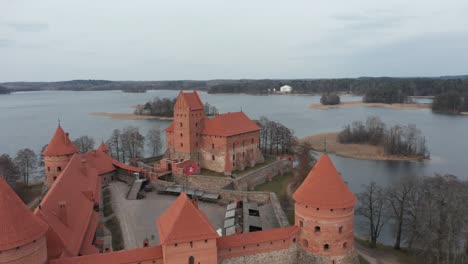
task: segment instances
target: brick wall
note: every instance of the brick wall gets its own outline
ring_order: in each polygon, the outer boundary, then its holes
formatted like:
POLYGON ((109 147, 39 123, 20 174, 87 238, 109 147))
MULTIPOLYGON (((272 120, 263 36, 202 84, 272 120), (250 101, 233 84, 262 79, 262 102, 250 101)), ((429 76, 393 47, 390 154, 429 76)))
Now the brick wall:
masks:
MULTIPOLYGON (((192 175, 188 177, 189 188, 193 188, 216 189, 221 189, 228 185, 232 182, 232 179, 231 179, 227 177, 218 177, 198 175, 192 175)), ((174 180, 178 184, 185 185, 186 180, 186 176, 178 175, 173 175, 174 180)))
POLYGON ((44 161, 46 180, 45 178, 46 183, 50 184, 54 182, 54 178, 55 176, 55 180, 59 177, 60 173, 64 170, 70 160, 72 155, 65 155, 61 156, 44 156, 44 161))
POLYGON ((273 241, 260 244, 248 245, 238 248, 224 249, 218 252, 219 264, 269 264, 278 263, 297 264, 297 245, 290 239, 286 241, 281 240, 279 241, 273 241))
POLYGON ((287 160, 280 160, 272 162, 272 163, 250 172, 234 181, 234 186, 236 190, 241 190, 245 191, 249 190, 253 190, 255 186, 262 184, 266 182, 276 176, 281 175, 286 172, 290 171, 291 167, 291 162, 287 160))

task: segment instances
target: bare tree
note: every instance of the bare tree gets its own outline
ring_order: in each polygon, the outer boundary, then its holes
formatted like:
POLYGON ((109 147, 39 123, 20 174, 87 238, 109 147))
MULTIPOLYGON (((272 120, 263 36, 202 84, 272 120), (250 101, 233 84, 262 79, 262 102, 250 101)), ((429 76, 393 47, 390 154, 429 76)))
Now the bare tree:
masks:
POLYGON ((152 156, 155 156, 159 154, 161 150, 162 146, 161 135, 161 131, 159 126, 158 126, 150 129, 147 134, 147 138, 148 142, 147 143, 152 152, 152 156))
POLYGON ((36 154, 38 155, 38 166, 40 167, 44 167, 45 163, 44 165, 44 157, 43 153, 47 147, 49 145, 47 144, 45 145, 41 148, 41 149, 40 153, 36 154))
POLYGON ((311 154, 311 148, 312 150, 310 143, 306 142, 302 142, 296 146, 295 149, 295 155, 298 162, 298 163, 295 170, 295 186, 299 186, 307 176, 314 165, 315 164, 315 160, 311 154))
POLYGON ((364 185, 365 190, 357 195, 359 202, 356 212, 359 215, 363 216, 367 220, 369 225, 370 243, 370 247, 376 247, 378 238, 379 237, 384 226, 388 220, 386 213, 387 205, 387 199, 384 190, 374 182, 373 182, 368 185, 364 185))
POLYGON ((4 177, 4 178, 11 187, 15 184, 19 177, 19 173, 18 169, 16 165, 12 159, 8 154, 4 154, 0 156, 0 176, 4 177))
POLYGON ((85 135, 86 136, 82 136, 73 141, 73 142, 78 148, 80 152, 81 153, 85 153, 94 149, 95 145, 95 143, 94 139, 89 136, 85 135))
POLYGON ((396 226, 396 238, 394 246, 395 249, 401 249, 402 234, 405 221, 408 217, 409 211, 409 203, 410 195, 416 190, 418 183, 418 178, 413 176, 406 176, 408 177, 403 177, 398 181, 392 185, 388 187, 387 194, 388 199, 389 203, 389 209, 396 226))
POLYGON ((121 161, 125 161, 125 156, 123 152, 122 154, 121 143, 121 133, 119 129, 115 129, 112 134, 111 136, 106 142, 110 150, 110 155, 115 159, 121 161))
POLYGON ((30 149, 26 148, 27 149, 22 149, 18 151, 14 160, 15 163, 19 171, 19 172, 23 178, 23 182, 27 185, 29 184, 29 180, 30 176, 34 171, 36 169, 37 163, 37 157, 34 151, 30 149))
POLYGON ((120 137, 121 141, 122 151, 124 154, 124 162, 126 162, 125 157, 126 157, 130 160, 141 157, 143 153, 144 147, 144 142, 145 138, 140 133, 138 127, 128 126, 123 129, 120 137))

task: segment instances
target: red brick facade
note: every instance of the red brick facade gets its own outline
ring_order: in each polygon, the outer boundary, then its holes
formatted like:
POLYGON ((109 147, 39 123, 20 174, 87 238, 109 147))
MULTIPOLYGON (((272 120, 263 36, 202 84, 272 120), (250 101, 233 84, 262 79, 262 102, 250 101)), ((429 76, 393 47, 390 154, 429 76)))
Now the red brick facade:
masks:
POLYGON ((166 141, 169 154, 169 159, 178 162, 189 159, 196 161, 199 166, 203 168, 218 172, 224 172, 228 175, 233 170, 242 170, 249 166, 253 166, 258 162, 263 162, 263 157, 259 149, 259 138, 260 128, 242 112, 219 115, 212 118, 207 117, 204 112, 203 105, 197 93, 188 93, 180 92, 174 108, 174 120, 166 130, 166 141), (225 158, 228 154, 229 159, 225 158))

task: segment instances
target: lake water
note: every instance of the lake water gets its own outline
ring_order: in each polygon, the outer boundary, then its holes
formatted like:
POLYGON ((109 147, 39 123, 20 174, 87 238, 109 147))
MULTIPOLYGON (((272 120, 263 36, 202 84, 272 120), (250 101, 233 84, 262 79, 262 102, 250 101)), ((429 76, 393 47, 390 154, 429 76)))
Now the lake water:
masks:
MULTIPOLYGON (((371 115, 378 115, 386 124, 414 124, 421 129, 427 140, 427 145, 431 153, 431 160, 420 162, 388 161, 368 161, 332 156, 333 161, 353 192, 359 192, 364 184, 374 181, 382 185, 390 184, 399 177, 412 174, 417 175, 452 174, 464 179, 468 179, 468 139, 468 117, 434 114, 429 109, 413 110, 406 110, 366 107, 339 108, 323 110, 308 109, 308 105, 319 102, 319 96, 297 95, 256 96, 252 95, 212 95, 200 92, 202 100, 214 105, 222 112, 243 111, 253 119, 265 116, 272 120, 278 121, 293 129, 298 137, 324 132, 337 131, 350 122, 357 120, 364 120, 371 115)), ((149 91, 145 93, 124 93, 120 91, 78 92, 53 91, 15 93, 0 96, 0 153, 14 154, 19 149, 29 147, 39 152, 42 146, 48 143, 56 128, 58 118, 72 139, 84 135, 90 135, 99 143, 108 139, 114 129, 131 125, 139 127, 143 135, 150 127, 159 126, 164 129, 171 121, 149 120, 120 120, 90 115, 93 112, 132 113, 132 105, 141 104, 155 97, 177 97, 178 91, 149 91)), ((344 96, 341 101, 360 101, 360 97, 344 96)))

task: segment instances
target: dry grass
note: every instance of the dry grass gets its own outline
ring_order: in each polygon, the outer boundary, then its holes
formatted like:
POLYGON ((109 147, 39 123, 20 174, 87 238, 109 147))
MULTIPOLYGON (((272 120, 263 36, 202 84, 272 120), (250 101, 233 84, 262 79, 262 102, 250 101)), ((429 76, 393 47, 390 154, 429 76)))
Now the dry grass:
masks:
POLYGON ((325 143, 326 145, 326 151, 341 156, 354 158, 358 159, 375 160, 420 160, 420 157, 411 157, 392 155, 386 155, 384 152, 383 146, 377 146, 366 144, 342 144, 337 141, 338 132, 330 132, 328 133, 323 133, 305 137, 301 140, 309 142, 314 150, 319 151, 325 151, 325 143))
POLYGON ((430 109, 432 104, 412 103, 403 104, 399 103, 392 104, 378 103, 366 103, 359 101, 354 101, 350 102, 343 102, 337 105, 332 105, 312 104, 309 108, 316 109, 328 109, 340 107, 379 107, 395 109, 415 110, 420 109, 430 109))

